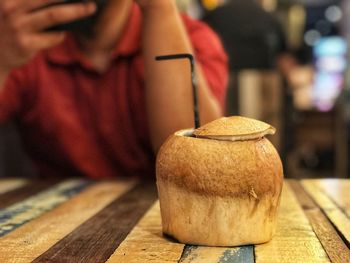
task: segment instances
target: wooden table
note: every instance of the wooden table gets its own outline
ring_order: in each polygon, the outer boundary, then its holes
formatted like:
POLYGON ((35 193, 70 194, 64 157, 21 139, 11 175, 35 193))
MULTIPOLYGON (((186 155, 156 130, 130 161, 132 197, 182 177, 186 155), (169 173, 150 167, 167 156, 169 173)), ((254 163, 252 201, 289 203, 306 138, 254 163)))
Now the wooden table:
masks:
MULTIPOLYGON (((350 262, 350 180, 316 180, 286 181, 283 191, 276 236, 271 242, 262 245, 231 248, 206 247, 183 245, 162 236, 159 206, 154 183, 142 183, 135 181, 109 181, 95 182, 79 179, 34 182, 21 179, 0 179, 0 262, 90 262, 94 263, 103 262, 131 263, 136 262, 190 262, 194 263, 239 262, 275 263, 288 262, 299 263, 318 262, 350 262)), ((259 231, 253 227, 252 231, 259 231)))

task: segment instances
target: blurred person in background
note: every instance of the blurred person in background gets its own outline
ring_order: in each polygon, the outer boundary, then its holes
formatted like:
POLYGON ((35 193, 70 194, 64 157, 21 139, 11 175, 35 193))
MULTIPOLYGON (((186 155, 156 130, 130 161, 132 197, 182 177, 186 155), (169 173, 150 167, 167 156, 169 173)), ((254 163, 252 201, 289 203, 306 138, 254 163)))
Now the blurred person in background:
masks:
POLYGON ((262 5, 265 1, 257 0, 201 0, 209 9, 203 12, 202 18, 212 29, 218 33, 229 56, 230 74, 230 81, 227 98, 227 115, 237 114, 266 121, 277 128, 278 134, 271 139, 273 143, 284 159, 286 146, 285 139, 287 107, 286 95, 287 91, 285 82, 280 79, 289 80, 290 74, 296 65, 296 59, 288 52, 286 38, 281 25, 273 13, 265 10, 262 5))
POLYGON ((278 67, 286 77, 294 66, 296 61, 290 54, 287 49, 286 39, 281 25, 271 12, 266 12, 260 4, 264 1, 258 0, 247 0, 243 1, 237 0, 217 0, 218 7, 210 11, 205 11, 202 18, 206 23, 218 33, 223 42, 225 49, 228 53, 230 60, 230 71, 236 71, 246 69, 259 69, 263 70, 278 67))
POLYGON ((213 32, 202 23, 178 14, 174 1, 152 0, 109 0, 95 15, 96 5, 92 2, 55 5, 53 0, 0 0, 0 94, 0 124, 12 119, 17 124, 26 149, 36 165, 41 176, 87 176, 91 178, 106 178, 120 176, 138 176, 151 177, 154 173, 155 154, 166 138, 176 130, 193 127, 193 111, 190 69, 188 60, 155 62, 154 56, 181 53, 194 53, 198 64, 198 74, 200 113, 202 124, 222 116, 227 78, 227 59, 219 40, 213 32), (50 27, 88 16, 90 21, 69 33, 45 30, 50 27))

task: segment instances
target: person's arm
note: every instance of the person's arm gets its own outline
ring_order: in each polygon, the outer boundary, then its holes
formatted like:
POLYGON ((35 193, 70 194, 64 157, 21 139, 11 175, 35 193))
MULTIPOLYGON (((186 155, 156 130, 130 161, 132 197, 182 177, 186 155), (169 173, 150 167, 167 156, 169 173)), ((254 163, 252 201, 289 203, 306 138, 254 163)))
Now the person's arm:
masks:
POLYGON ((63 32, 45 32, 45 29, 58 24, 65 23, 90 15, 95 11, 95 4, 91 2, 65 5, 61 5, 42 8, 53 3, 57 3, 57 0, 1 0, 0 5, 0 93, 3 88, 6 79, 11 70, 24 64, 40 50, 51 47, 58 44, 63 40, 64 36, 63 32))
MULTIPOLYGON (((194 120, 190 68, 188 60, 175 60, 156 62, 154 56, 181 53, 193 53, 192 47, 180 16, 175 5, 175 1, 169 0, 148 0, 144 1, 138 1, 141 7, 143 15, 143 50, 145 67, 146 89, 146 102, 149 121, 150 131, 153 147, 156 152, 167 137, 177 130, 186 128, 190 128, 194 126, 194 120)), ((212 94, 199 67, 197 70, 198 82, 199 106, 201 125, 222 116, 222 110, 217 100, 212 94)))

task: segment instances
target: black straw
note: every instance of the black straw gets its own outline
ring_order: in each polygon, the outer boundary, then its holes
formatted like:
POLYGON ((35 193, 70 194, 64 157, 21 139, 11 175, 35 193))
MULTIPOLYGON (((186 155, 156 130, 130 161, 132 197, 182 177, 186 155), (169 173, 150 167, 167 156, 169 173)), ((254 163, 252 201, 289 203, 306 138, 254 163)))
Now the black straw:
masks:
POLYGON ((193 55, 186 53, 182 54, 175 54, 171 55, 157 56, 155 59, 158 61, 166 60, 183 59, 189 59, 191 67, 191 75, 192 87, 193 95, 194 115, 195 129, 199 128, 200 126, 199 110, 198 103, 197 82, 197 80, 195 70, 195 60, 193 56, 193 55))

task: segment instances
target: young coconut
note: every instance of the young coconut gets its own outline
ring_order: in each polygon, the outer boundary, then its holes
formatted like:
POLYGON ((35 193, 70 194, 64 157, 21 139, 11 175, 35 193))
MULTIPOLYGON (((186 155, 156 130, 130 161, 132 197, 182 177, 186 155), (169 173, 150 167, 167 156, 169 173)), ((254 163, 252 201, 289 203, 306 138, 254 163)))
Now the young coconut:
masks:
POLYGON ((235 246, 264 243, 271 240, 275 229, 277 213, 283 181, 283 169, 278 153, 271 143, 263 136, 275 133, 275 128, 263 122, 243 117, 234 116, 227 118, 221 118, 195 130, 185 130, 177 132, 168 139, 161 148, 157 157, 157 185, 159 194, 163 229, 164 233, 173 237, 182 243, 199 245, 218 246, 235 246))

